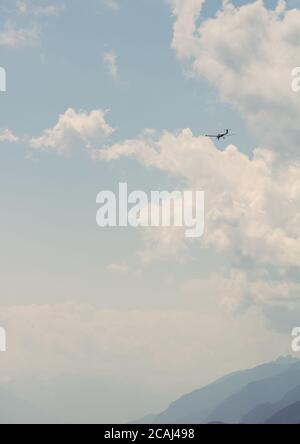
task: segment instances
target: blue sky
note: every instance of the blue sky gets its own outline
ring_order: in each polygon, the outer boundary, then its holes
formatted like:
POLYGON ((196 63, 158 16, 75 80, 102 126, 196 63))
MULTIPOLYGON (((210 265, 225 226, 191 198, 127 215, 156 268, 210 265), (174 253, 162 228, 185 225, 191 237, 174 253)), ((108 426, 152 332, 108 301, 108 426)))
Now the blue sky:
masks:
POLYGON ((245 1, 224 2, 225 13, 219 0, 195 1, 196 14, 176 7, 189 5, 183 0, 121 0, 112 8, 100 0, 65 0, 62 10, 60 1, 16 2, 2 0, 0 24, 0 65, 7 70, 7 92, 0 95, 0 130, 8 129, 19 138, 17 143, 0 139, 0 180, 2 252, 0 261, 2 320, 11 336, 12 349, 6 354, 2 379, 19 378, 22 373, 43 373, 37 355, 51 343, 50 377, 62 371, 82 372, 83 343, 91 341, 90 362, 98 361, 91 370, 111 373, 111 392, 120 375, 116 369, 124 364, 123 385, 136 384, 147 392, 149 386, 159 387, 160 395, 148 405, 144 400, 131 406, 127 412, 116 411, 116 420, 124 420, 160 409, 177 396, 225 372, 260 362, 290 351, 290 332, 299 308, 295 301, 299 286, 298 250, 299 178, 298 136, 299 98, 291 91, 289 74, 296 63, 299 4, 291 0, 274 12, 278 1, 245 1), (101 230, 95 224, 97 193, 102 190, 116 190, 119 182, 128 182, 130 189, 149 190, 204 186, 208 199, 206 232, 203 240, 182 245, 177 234, 158 236, 133 229, 101 230), (59 155, 60 146, 34 146, 32 141, 54 126, 70 107, 77 112, 103 110, 106 124, 115 130, 110 136, 92 142, 99 158, 96 162, 87 153, 82 138, 59 155), (58 327, 58 334, 29 329, 26 350, 33 360, 28 368, 20 324, 36 325, 44 318, 58 327), (200 135, 229 127, 235 134, 234 138, 216 144, 200 135), (130 156, 127 150, 137 142, 154 153, 159 145, 161 150, 155 163, 141 158, 139 148, 130 156), (83 304, 91 306, 101 321, 77 327, 85 315, 83 304), (75 358, 62 363, 54 348, 61 334, 66 356, 75 352, 75 358), (187 31, 192 21, 199 30, 186 37, 175 29, 182 19, 187 31), (110 75, 105 53, 116 56, 116 77, 110 75), (172 375, 169 388, 162 384, 170 365, 180 370, 172 375), (10 371, 16 361, 20 365, 20 375, 10 371), (144 132, 148 128, 155 130, 150 142, 144 132), (151 343, 151 322, 158 329, 151 343), (111 160, 117 143, 121 154, 111 160), (187 376, 185 384, 179 378, 183 370, 187 376), (65 329, 59 322, 60 317, 67 319, 65 329), (73 324, 78 336, 70 337, 73 324), (74 352, 73 343, 78 338, 78 350, 74 352), (199 365, 203 365, 203 375, 198 374, 199 365), (186 367, 179 359, 185 355, 186 367), (126 319, 134 319, 129 327, 126 319), (262 34, 265 40, 255 41, 262 34))
MULTIPOLYGON (((2 55, 3 62, 9 75, 9 93, 2 99, 5 106, 5 122, 7 127, 13 122, 16 127, 16 112, 20 113, 17 121, 18 131, 41 131, 45 126, 45 122, 55 121, 58 114, 71 106, 84 109, 107 108, 111 109, 110 118, 118 129, 117 137, 131 137, 148 127, 160 130, 190 127, 196 132, 201 133, 208 128, 215 128, 211 121, 221 124, 235 122, 238 117, 233 112, 228 116, 228 108, 215 103, 216 97, 213 91, 209 90, 204 82, 199 81, 196 88, 194 82, 184 77, 182 66, 177 62, 175 52, 169 49, 172 38, 172 18, 168 6, 163 2, 158 1, 150 2, 142 1, 137 5, 132 2, 123 2, 119 12, 114 12, 106 8, 98 1, 91 1, 84 7, 76 0, 68 10, 55 19, 44 19, 40 25, 42 29, 42 35, 39 47, 24 51, 7 49, 2 55), (114 51, 118 56, 121 84, 116 86, 107 75, 102 56, 105 51, 114 51), (29 103, 35 119, 27 114, 29 103), (207 117, 207 105, 211 103, 210 108, 210 115, 207 117), (14 104, 18 104, 17 112, 14 104)), ((17 20, 21 27, 34 23, 26 17, 17 20)))
MULTIPOLYGON (((170 47, 172 36, 172 19, 169 7, 163 2, 123 2, 119 11, 114 11, 97 1, 88 2, 87 6, 73 1, 59 16, 35 19, 7 14, 2 20, 15 19, 20 27, 36 26, 42 28, 39 44, 32 48, 3 48, 2 63, 6 68, 8 79, 7 93, 2 96, 2 127, 12 128, 15 133, 36 135, 55 124, 58 115, 70 107, 77 109, 110 109, 107 119, 117 130, 112 139, 117 140, 134 137, 147 128, 154 128, 159 132, 166 130, 175 131, 189 126, 197 134, 229 126, 239 129, 237 137, 244 141, 246 132, 240 118, 229 107, 218 102, 215 92, 207 87, 206 82, 188 79, 170 47), (116 84, 108 75, 102 56, 107 51, 114 51, 118 56, 120 83, 116 84)), ((43 280, 56 281, 58 272, 54 243, 58 241, 64 260, 63 270, 69 277, 58 292, 55 286, 50 299, 69 299, 68 284, 73 292, 74 266, 83 281, 92 281, 98 288, 97 281, 103 278, 103 268, 107 263, 122 261, 131 254, 139 240, 135 233, 129 233, 129 237, 113 232, 110 237, 94 228, 95 196, 99 190, 114 188, 121 181, 128 181, 133 189, 153 189, 170 185, 167 178, 155 171, 145 171, 134 161, 124 161, 121 165, 93 164, 80 153, 65 158, 55 157, 46 153, 34 154, 32 159, 27 160, 28 150, 23 144, 1 151, 2 189, 9 226, 17 220, 13 235, 14 244, 16 236, 26 240, 26 248, 21 249, 19 276, 35 273, 33 265, 39 262, 41 243, 46 249, 47 253, 43 260, 46 270, 42 271, 43 280), (89 258, 75 260, 76 251, 85 251, 89 258), (22 230, 18 229, 20 212, 22 212, 22 230), (30 261, 24 259, 35 252, 30 261)), ((24 302, 46 302, 42 294, 34 288, 24 302)), ((13 292, 5 302, 20 302, 20 294, 13 292)), ((80 299, 87 299, 80 286, 80 299)), ((207 8, 208 15, 216 8, 207 8)))

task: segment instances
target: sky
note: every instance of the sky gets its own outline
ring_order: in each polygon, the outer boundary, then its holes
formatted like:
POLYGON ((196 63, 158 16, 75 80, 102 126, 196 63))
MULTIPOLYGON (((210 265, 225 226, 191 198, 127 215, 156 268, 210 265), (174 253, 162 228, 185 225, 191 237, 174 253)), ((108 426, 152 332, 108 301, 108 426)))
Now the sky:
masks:
POLYGON ((298 1, 110 0, 21 1, 2 0, 0 23, 0 65, 7 73, 7 91, 0 96, 0 196, 1 200, 0 325, 7 330, 8 350, 0 356, 0 384, 8 385, 36 400, 36 380, 51 382, 52 391, 63 392, 71 375, 84 387, 84 381, 95 380, 104 395, 96 410, 100 422, 125 422, 165 408, 173 399, 231 371, 251 366, 291 353, 291 330, 299 324, 300 190, 299 139, 300 95, 291 89, 293 67, 299 66, 300 10, 298 1), (103 190, 117 190, 119 182, 127 182, 130 190, 198 189, 206 193, 205 232, 201 239, 186 240, 182 229, 100 229, 96 224, 96 195, 103 190), (218 142, 202 136, 231 127, 235 137, 218 142))

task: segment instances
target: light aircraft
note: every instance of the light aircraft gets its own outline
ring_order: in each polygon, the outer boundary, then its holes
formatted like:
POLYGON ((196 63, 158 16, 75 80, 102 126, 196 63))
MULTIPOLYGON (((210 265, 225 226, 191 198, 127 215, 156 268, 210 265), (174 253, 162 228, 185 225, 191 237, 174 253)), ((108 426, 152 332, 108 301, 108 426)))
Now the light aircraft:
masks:
POLYGON ((235 134, 231 134, 229 133, 230 129, 225 129, 224 131, 226 132, 222 133, 221 133, 213 135, 205 135, 205 137, 216 138, 219 140, 221 139, 225 139, 227 137, 232 136, 235 134))

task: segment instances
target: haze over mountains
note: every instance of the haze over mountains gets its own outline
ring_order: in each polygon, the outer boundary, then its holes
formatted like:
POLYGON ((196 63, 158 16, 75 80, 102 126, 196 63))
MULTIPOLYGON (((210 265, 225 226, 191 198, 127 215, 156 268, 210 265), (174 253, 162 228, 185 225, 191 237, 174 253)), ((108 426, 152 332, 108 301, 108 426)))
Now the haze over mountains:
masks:
POLYGON ((5 424, 9 425, 14 424, 47 424, 52 421, 39 409, 28 402, 22 399, 17 397, 11 393, 3 389, 0 389, 0 424, 5 424))
MULTIPOLYGON (((286 357, 254 368, 230 374, 198 390, 183 396, 174 402, 164 411, 157 415, 149 415, 137 421, 132 421, 132 424, 195 424, 199 423, 266 424, 300 424, 300 360, 290 357, 286 357)), ((7 389, 0 389, 0 424, 18 424, 79 423, 106 423, 106 419, 100 414, 100 404, 103 400, 103 395, 107 399, 104 386, 99 386, 96 380, 88 379, 81 388, 77 378, 69 378, 68 390, 61 390, 61 381, 57 380, 42 383, 37 381, 37 396, 29 396, 27 391, 19 390, 17 386, 11 383, 7 389)), ((111 399, 108 409, 113 411, 116 400, 111 399)), ((123 408, 126 409, 129 393, 124 399, 123 408)))
POLYGON ((286 357, 251 369, 231 374, 224 377, 211 384, 184 396, 174 402, 163 412, 151 419, 152 424, 220 423, 243 424, 288 423, 300 423, 300 361, 291 357, 286 357))

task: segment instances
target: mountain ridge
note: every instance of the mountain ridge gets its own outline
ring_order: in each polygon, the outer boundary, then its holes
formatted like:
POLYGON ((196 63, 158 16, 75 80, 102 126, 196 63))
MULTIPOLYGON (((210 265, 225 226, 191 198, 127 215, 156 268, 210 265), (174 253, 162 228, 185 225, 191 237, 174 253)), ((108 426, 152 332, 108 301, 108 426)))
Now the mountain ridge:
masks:
MULTIPOLYGON (((237 406, 238 418, 228 417, 219 413, 223 403, 230 402, 230 398, 236 396, 245 389, 249 385, 257 383, 260 381, 267 380, 278 377, 297 364, 300 370, 300 361, 296 358, 289 356, 285 357, 280 357, 273 362, 265 363, 249 369, 233 372, 218 379, 208 385, 184 395, 172 403, 162 412, 155 417, 150 418, 152 424, 183 424, 227 422, 240 422, 249 411, 260 404, 254 406, 250 403, 249 410, 245 411, 245 415, 241 415, 237 406)), ((296 376, 295 383, 297 385, 298 379, 296 376)), ((270 414, 267 418, 274 412, 270 409, 270 414)), ((142 423, 142 419, 137 423, 142 423)))

